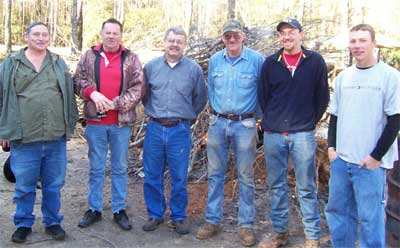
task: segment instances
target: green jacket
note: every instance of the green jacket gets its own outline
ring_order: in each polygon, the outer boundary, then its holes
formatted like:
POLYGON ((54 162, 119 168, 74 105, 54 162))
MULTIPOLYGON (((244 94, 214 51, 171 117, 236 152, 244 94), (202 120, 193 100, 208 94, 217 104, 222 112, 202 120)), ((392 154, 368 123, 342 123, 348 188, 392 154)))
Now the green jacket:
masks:
MULTIPOLYGON (((22 134, 21 119, 19 107, 15 89, 15 73, 21 61, 15 59, 15 55, 10 55, 0 66, 0 140, 5 140, 14 141, 22 139, 22 134)), ((64 116, 64 120, 66 128, 66 138, 69 139, 72 135, 79 116, 75 99, 72 79, 67 66, 62 58, 58 55, 49 51, 51 62, 55 71, 63 99, 64 116)))

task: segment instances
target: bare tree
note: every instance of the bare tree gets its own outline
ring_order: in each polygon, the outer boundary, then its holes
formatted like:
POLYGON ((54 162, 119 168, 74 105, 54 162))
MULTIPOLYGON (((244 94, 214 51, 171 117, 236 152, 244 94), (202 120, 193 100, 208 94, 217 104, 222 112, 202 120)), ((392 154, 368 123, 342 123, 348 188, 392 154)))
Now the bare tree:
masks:
POLYGON ((116 18, 123 24, 124 24, 125 18, 125 13, 124 2, 126 1, 122 0, 118 0, 117 3, 117 11, 116 18))
POLYGON ((83 2, 78 0, 73 0, 72 5, 71 26, 71 34, 72 44, 71 51, 73 54, 77 54, 78 52, 82 51, 82 29, 83 23, 82 10, 83 2))
POLYGON ((227 19, 231 19, 235 18, 235 12, 236 0, 228 0, 228 14, 227 19))
POLYGON ((4 18, 4 26, 5 30, 4 35, 4 42, 6 46, 6 49, 7 53, 10 53, 12 48, 12 40, 11 25, 12 7, 12 0, 4 0, 4 11, 5 9, 4 18))

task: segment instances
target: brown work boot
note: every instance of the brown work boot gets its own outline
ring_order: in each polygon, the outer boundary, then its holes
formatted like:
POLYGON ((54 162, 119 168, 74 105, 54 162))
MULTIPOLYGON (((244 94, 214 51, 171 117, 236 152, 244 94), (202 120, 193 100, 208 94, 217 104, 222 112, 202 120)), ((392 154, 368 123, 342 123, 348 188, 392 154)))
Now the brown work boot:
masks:
POLYGON ((307 239, 306 240, 306 244, 305 242, 306 246, 304 247, 309 248, 319 248, 320 246, 320 242, 319 240, 307 239))
POLYGON ((197 233, 196 238, 200 240, 204 240, 210 238, 215 235, 219 232, 221 231, 221 229, 220 225, 216 225, 208 223, 205 223, 204 225, 200 227, 197 233))
POLYGON ((242 245, 247 247, 252 246, 256 243, 256 239, 253 230, 250 228, 240 228, 239 232, 240 242, 242 245))
POLYGON ((272 238, 265 240, 259 243, 258 248, 278 248, 278 247, 286 245, 288 242, 288 232, 284 232, 286 233, 274 233, 272 237, 272 238))

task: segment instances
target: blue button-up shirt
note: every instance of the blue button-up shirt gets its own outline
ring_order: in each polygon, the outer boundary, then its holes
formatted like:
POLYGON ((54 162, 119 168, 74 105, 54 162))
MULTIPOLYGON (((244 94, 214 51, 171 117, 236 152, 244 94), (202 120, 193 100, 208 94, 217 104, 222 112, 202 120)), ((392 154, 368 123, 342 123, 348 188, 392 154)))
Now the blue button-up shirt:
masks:
POLYGON ((143 100, 146 115, 155 118, 178 119, 195 119, 200 112, 204 109, 207 101, 207 91, 202 69, 197 63, 185 56, 183 56, 173 68, 167 63, 165 56, 161 56, 152 60, 144 66, 144 71, 146 86, 146 94, 143 100))
POLYGON ((209 63, 208 76, 208 92, 210 104, 215 111, 222 114, 245 114, 258 112, 257 89, 259 82, 260 74, 264 60, 263 56, 259 53, 247 47, 243 47, 243 50, 240 56, 236 60, 232 62, 227 53, 226 48, 218 52, 212 56, 209 63))

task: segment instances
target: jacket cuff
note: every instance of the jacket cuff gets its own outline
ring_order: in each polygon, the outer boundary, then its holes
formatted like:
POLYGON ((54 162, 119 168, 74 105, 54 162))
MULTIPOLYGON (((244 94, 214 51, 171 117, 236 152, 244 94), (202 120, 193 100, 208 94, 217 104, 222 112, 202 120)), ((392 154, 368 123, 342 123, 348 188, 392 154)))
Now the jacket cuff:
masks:
POLYGON ((90 95, 96 90, 92 87, 87 87, 89 88, 85 89, 84 94, 85 98, 86 98, 90 99, 90 95))

